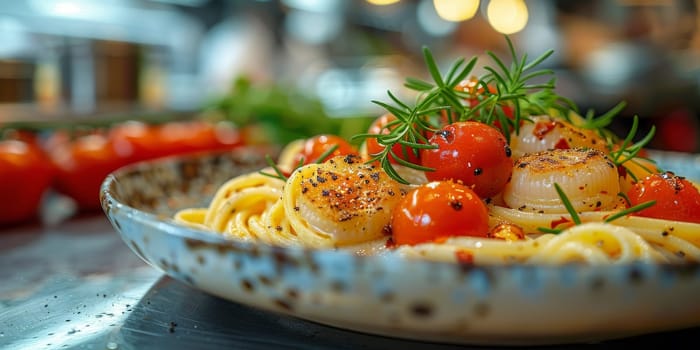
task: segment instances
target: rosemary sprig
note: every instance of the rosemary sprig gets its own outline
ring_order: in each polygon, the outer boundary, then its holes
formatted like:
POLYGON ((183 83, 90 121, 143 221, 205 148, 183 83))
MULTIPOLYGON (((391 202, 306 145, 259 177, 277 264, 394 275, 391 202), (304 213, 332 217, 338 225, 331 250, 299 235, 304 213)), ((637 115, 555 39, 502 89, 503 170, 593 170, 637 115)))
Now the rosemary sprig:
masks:
POLYGON ((626 107, 626 101, 622 101, 602 115, 596 117, 593 110, 588 110, 583 123, 580 126, 584 128, 598 130, 604 129, 608 127, 612 122, 615 117, 626 107))
MULTIPOLYGON (((636 176, 625 164, 629 161, 634 161, 634 159, 639 158, 639 152, 653 139, 655 132, 655 126, 652 126, 646 136, 634 144, 632 142, 637 132, 639 122, 636 114, 633 118, 632 124, 627 135, 622 141, 618 149, 614 149, 617 144, 614 139, 608 139, 608 148, 611 149, 609 155, 614 164, 625 169, 626 173, 630 175, 634 181, 638 180, 636 176)), ((652 170, 639 163, 635 163, 649 173, 653 172, 652 170)), ((647 158, 642 158, 653 164, 655 164, 654 160, 647 158)))
POLYGON ((410 77, 406 79, 404 86, 418 93, 415 104, 411 105, 402 101, 390 91, 387 92, 391 102, 371 101, 385 109, 396 117, 397 121, 387 128, 388 133, 380 134, 359 134, 352 137, 351 142, 360 142, 373 137, 384 149, 378 154, 373 155, 369 162, 379 162, 383 169, 395 180, 402 183, 408 183, 397 172, 389 158, 393 158, 401 165, 425 171, 434 170, 404 160, 395 154, 392 147, 397 144, 401 145, 402 154, 412 153, 418 155, 420 149, 435 148, 425 136, 428 131, 435 131, 445 125, 457 121, 475 120, 491 125, 498 123, 509 142, 511 132, 518 132, 521 121, 532 115, 548 113, 552 109, 564 111, 576 110, 575 103, 554 93, 554 78, 542 83, 534 81, 546 76, 553 76, 553 71, 546 69, 535 69, 552 54, 553 50, 548 51, 529 63, 526 55, 519 57, 510 38, 505 36, 510 53, 512 62, 509 66, 492 52, 486 52, 495 63, 484 67, 486 74, 477 79, 477 84, 471 89, 463 89, 458 86, 467 80, 477 62, 477 57, 469 59, 460 58, 452 64, 444 76, 441 72, 431 50, 424 46, 422 50, 423 56, 431 81, 410 77))
MULTIPOLYGON (((603 222, 609 223, 620 218, 645 209, 657 204, 655 200, 651 200, 625 209, 615 213, 605 218, 603 222)), ((582 222, 579 215, 573 207, 572 203, 558 183, 554 183, 554 186, 561 200, 575 225, 580 225, 582 222)), ((565 229, 539 227, 537 228, 540 232, 547 233, 551 233, 556 234, 560 233, 565 229)), ((629 202, 625 195, 625 199, 629 202)))

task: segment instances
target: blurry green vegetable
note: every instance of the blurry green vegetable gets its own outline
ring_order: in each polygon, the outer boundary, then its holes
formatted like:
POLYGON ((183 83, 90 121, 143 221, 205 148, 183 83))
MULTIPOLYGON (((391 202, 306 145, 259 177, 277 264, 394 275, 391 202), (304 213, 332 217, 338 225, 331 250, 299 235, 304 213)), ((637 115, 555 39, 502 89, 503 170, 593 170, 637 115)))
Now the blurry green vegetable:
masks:
POLYGON ((315 135, 325 133, 334 134, 348 139, 354 134, 366 132, 371 122, 377 116, 365 116, 334 118, 327 113, 321 101, 317 97, 304 93, 298 89, 284 87, 278 84, 266 85, 256 85, 246 77, 239 77, 233 83, 230 93, 215 100, 204 108, 207 116, 218 115, 243 127, 258 127, 265 141, 275 144, 284 145, 296 139, 308 138, 315 135))

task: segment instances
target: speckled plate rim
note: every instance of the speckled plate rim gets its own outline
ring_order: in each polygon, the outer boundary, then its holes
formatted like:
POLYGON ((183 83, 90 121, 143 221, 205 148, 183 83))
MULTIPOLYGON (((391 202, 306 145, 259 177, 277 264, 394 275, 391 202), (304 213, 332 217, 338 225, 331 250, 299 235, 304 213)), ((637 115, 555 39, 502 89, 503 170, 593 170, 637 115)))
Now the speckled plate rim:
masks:
MULTIPOLYGON (((433 288, 442 285, 448 286, 444 279, 460 275, 472 276, 464 279, 472 292, 490 279, 507 278, 520 287, 529 283, 522 276, 529 276, 542 283, 550 283, 554 280, 564 280, 569 276, 587 276, 587 288, 596 289, 596 284, 607 283, 614 286, 615 292, 624 292, 625 285, 643 284, 645 278, 655 282, 684 280, 690 282, 683 285, 684 292, 700 290, 700 264, 668 265, 635 264, 604 266, 566 265, 562 266, 513 265, 493 266, 461 266, 449 263, 415 260, 406 260, 396 255, 378 256, 357 256, 346 252, 298 247, 280 247, 259 243, 233 241, 206 231, 184 226, 175 222, 171 217, 151 213, 130 206, 120 201, 111 186, 119 186, 120 178, 126 174, 148 168, 153 165, 179 161, 186 158, 211 156, 211 153, 187 156, 172 157, 129 165, 114 172, 105 179, 100 190, 100 195, 104 211, 117 231, 136 255, 155 268, 176 279, 219 297, 271 311, 278 312, 329 325, 374 334, 427 341, 480 345, 525 345, 575 343, 598 341, 648 333, 700 326, 700 305, 693 305, 690 315, 686 307, 685 313, 677 321, 653 323, 651 319, 636 327, 621 326, 607 331, 600 327, 562 332, 543 333, 540 328, 510 336, 506 330, 484 333, 484 327, 457 332, 437 332, 432 328, 423 332, 421 322, 392 327, 372 326, 368 328, 366 324, 333 312, 333 305, 320 305, 331 309, 328 313, 300 312, 288 307, 262 302, 244 295, 239 289, 231 293, 216 282, 199 283, 166 263, 155 262, 144 249, 144 242, 136 243, 133 234, 119 222, 132 221, 137 227, 153 230, 165 241, 187 247, 196 247, 215 252, 244 256, 248 259, 271 259, 279 261, 319 261, 314 269, 325 269, 324 261, 334 266, 350 262, 359 266, 375 265, 385 272, 399 274, 389 282, 411 287, 411 282, 402 281, 401 277, 434 282, 433 288), (431 279, 430 274, 441 276, 436 279, 431 279)), ((658 294, 662 297, 670 297, 667 286, 654 287, 644 293, 658 294)), ((518 318, 523 322, 534 315, 526 315, 518 318)), ((684 312, 681 308, 675 307, 673 312, 684 312)), ((379 299, 386 297, 377 295, 368 298, 379 299)), ((559 301, 576 300, 577 296, 559 301)), ((369 308, 373 303, 359 304, 369 308)), ((548 317, 547 313, 543 313, 537 317, 548 317)), ((415 310, 417 316, 424 311, 415 310)), ((576 310, 586 310, 577 305, 576 310)), ((548 323, 557 322, 549 319, 548 323)), ((361 276, 366 279, 372 276, 361 276)))

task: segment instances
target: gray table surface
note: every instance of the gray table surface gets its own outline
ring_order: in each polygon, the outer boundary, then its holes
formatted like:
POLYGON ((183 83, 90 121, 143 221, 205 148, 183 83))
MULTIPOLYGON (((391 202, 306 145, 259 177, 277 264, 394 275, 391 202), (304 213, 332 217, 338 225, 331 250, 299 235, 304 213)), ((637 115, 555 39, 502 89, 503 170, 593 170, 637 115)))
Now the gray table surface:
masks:
MULTIPOLYGON (((199 291, 166 276, 146 264, 130 251, 101 212, 77 217, 51 225, 29 225, 0 229, 0 349, 324 349, 446 349, 469 348, 446 344, 433 344, 369 335, 330 327, 229 302, 199 291)), ((596 344, 579 344, 574 347, 661 345, 678 347, 682 344, 693 344, 700 333, 700 328, 696 328, 618 340, 596 344)))

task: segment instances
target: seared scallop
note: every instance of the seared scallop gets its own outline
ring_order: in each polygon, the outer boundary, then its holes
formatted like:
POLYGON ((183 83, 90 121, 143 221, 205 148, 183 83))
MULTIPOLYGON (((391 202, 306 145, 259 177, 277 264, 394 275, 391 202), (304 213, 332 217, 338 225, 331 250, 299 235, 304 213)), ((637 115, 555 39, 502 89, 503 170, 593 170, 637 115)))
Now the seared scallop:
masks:
POLYGON ((548 116, 536 116, 531 118, 533 122, 525 122, 520 126, 518 134, 512 133, 510 141, 510 146, 513 159, 517 159, 525 154, 554 149, 585 148, 595 149, 606 152, 607 148, 605 140, 598 135, 595 131, 578 127, 562 119, 555 118, 548 116))
POLYGON ((508 206, 519 210, 546 213, 567 213, 567 210, 555 188, 555 184, 558 184, 577 212, 614 209, 619 203, 618 194, 620 190, 617 168, 613 162, 601 151, 592 149, 556 149, 554 150, 538 152, 524 155, 515 162, 511 180, 506 186, 503 193, 503 201, 508 206))
POLYGON ((321 164, 311 164, 298 168, 287 181, 285 195, 288 201, 286 208, 293 208, 294 212, 288 213, 293 224, 303 227, 295 227, 298 232, 305 232, 307 228, 329 238, 337 246, 369 241, 387 234, 392 210, 406 193, 399 183, 392 179, 379 167, 362 163, 359 156, 347 155, 349 156, 336 156, 321 164))

